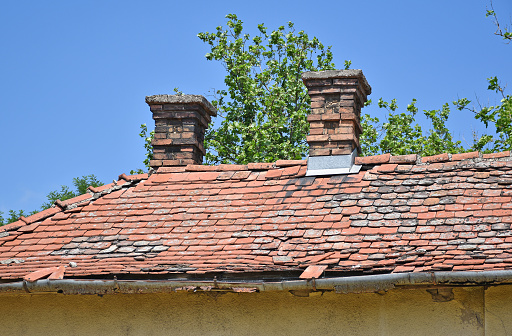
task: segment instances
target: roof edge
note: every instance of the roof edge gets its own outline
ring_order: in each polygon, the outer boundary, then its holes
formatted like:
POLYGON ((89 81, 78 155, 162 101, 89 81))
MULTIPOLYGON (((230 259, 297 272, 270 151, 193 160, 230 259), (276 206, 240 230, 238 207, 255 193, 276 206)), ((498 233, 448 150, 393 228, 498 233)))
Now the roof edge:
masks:
POLYGON ((37 212, 27 217, 21 216, 17 221, 0 226, 0 233, 19 230, 25 227, 37 226, 38 223, 59 213, 68 211, 87 204, 103 196, 118 190, 136 185, 141 181, 148 179, 148 174, 142 174, 128 175, 124 174, 119 175, 119 179, 99 187, 95 187, 89 186, 86 193, 63 201, 57 200, 54 203, 50 208, 37 212))
POLYGON ((308 291, 329 290, 344 294, 351 293, 368 293, 385 291, 406 286, 423 286, 435 287, 493 285, 512 284, 512 270, 503 270, 501 271, 468 271, 452 272, 446 271, 423 273, 398 273, 344 277, 297 280, 288 280, 276 282, 243 282, 203 281, 161 280, 160 281, 134 280, 40 280, 32 282, 23 281, 12 283, 0 283, 0 293, 52 293, 75 294, 108 294, 123 293, 127 294, 144 293, 169 293, 181 290, 250 292, 265 291, 308 291))

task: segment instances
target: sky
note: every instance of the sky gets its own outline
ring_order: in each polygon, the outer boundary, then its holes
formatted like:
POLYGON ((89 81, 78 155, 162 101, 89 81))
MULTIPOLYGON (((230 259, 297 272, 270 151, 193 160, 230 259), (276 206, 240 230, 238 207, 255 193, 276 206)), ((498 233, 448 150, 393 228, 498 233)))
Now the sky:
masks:
MULTIPOLYGON (((225 14, 236 13, 249 33, 255 33, 257 25, 263 22, 271 30, 292 21, 297 29, 317 37, 326 45, 332 45, 335 63, 341 70, 344 60, 352 60, 352 68, 362 70, 372 88, 372 100, 396 98, 400 107, 404 107, 415 97, 419 109, 438 109, 445 103, 464 97, 493 105, 498 97, 488 92, 486 78, 497 75, 505 85, 512 80, 512 47, 493 34, 496 28, 484 12, 490 3, 484 0, 418 1, 379 0, 352 1, 342 0, 317 2, 307 1, 156 1, 108 0, 96 1, 18 0, 0 2, 0 184, 0 211, 39 209, 49 192, 71 184, 74 177, 93 174, 106 184, 133 169, 142 168, 145 150, 138 134, 141 123, 155 127, 144 96, 158 94, 172 94, 175 86, 187 94, 201 94, 211 99, 211 90, 223 87, 224 71, 221 65, 204 59, 209 47, 196 37, 199 32, 214 32, 216 27, 226 23, 225 14)), ((486 131, 468 112, 453 112, 448 124, 457 138, 470 144, 473 132, 486 131)), ((503 25, 512 23, 512 1, 494 0, 493 5, 503 25)), ((368 106, 366 112, 384 119, 383 110, 368 106)))

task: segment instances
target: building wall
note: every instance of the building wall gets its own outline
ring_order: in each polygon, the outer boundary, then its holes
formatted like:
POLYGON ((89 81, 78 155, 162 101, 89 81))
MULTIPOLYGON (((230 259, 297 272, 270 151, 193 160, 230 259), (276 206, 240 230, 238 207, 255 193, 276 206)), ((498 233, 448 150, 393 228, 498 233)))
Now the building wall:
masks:
POLYGON ((147 294, 133 295, 123 294, 98 296, 94 295, 32 294, 0 294, 0 335, 208 335, 438 335, 507 335, 512 333, 512 286, 500 286, 484 290, 480 287, 454 289, 454 299, 448 302, 434 302, 430 293, 423 289, 406 289, 392 290, 382 294, 356 294, 314 293, 307 297, 299 297, 286 292, 208 294, 179 292, 167 294, 147 294))

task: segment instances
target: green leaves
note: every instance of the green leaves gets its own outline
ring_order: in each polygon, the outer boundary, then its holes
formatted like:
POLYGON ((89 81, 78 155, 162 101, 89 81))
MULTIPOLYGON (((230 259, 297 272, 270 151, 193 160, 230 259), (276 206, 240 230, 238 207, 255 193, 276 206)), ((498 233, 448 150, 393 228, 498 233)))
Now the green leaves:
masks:
POLYGON ((500 24, 497 15, 493 8, 492 4, 492 0, 490 3, 491 9, 487 9, 486 12, 486 17, 491 17, 493 20, 493 22, 496 27, 495 35, 500 36, 509 44, 512 39, 512 32, 509 31, 509 27, 507 26, 506 25, 504 29, 500 24))
POLYGON ((443 153, 458 153, 470 151, 481 151, 485 153, 498 152, 512 150, 512 96, 504 94, 504 89, 499 83, 497 77, 489 77, 488 82, 488 89, 503 95, 499 105, 495 106, 481 107, 477 110, 468 106, 472 102, 465 97, 452 103, 459 110, 467 110, 472 112, 476 120, 482 121, 487 128, 491 128, 491 134, 474 135, 473 144, 468 148, 463 147, 461 141, 454 141, 452 134, 446 125, 451 111, 448 103, 444 104, 440 110, 423 110, 424 115, 433 127, 426 132, 416 123, 415 117, 418 111, 415 98, 407 107, 406 112, 397 114, 398 106, 395 99, 388 103, 381 98, 378 101, 378 107, 388 110, 387 121, 379 125, 379 119, 364 115, 362 121, 363 133, 361 137, 361 144, 363 155, 373 155, 381 153, 390 153, 395 155, 416 153, 425 156, 443 153))
POLYGON ((4 213, 0 210, 0 226, 15 222, 16 221, 22 216, 28 216, 33 214, 37 212, 38 211, 33 211, 27 214, 24 210, 19 210, 17 211, 13 210, 9 210, 8 213, 8 217, 3 217, 4 213))
MULTIPOLYGON (((153 148, 151 143, 154 137, 154 130, 148 133, 147 124, 141 124, 140 127, 141 131, 138 135, 144 140, 144 147, 146 151, 145 155, 145 159, 143 160, 144 166, 145 164, 146 169, 150 170, 150 162, 153 158, 153 148)), ((144 173, 144 170, 139 168, 140 169, 132 170, 131 169, 130 174, 140 174, 144 173)), ((182 95, 183 93, 177 88, 173 88, 177 95, 182 95)))
POLYGON ((476 111, 475 118, 482 121, 488 128, 491 123, 495 130, 496 136, 487 135, 483 135, 481 139, 479 139, 475 145, 476 150, 482 150, 485 152, 497 152, 501 151, 512 150, 512 96, 508 95, 503 97, 500 105, 481 108, 481 111, 476 111))
POLYGON ((488 86, 488 90, 492 90, 498 92, 503 91, 500 86, 499 86, 497 77, 496 76, 494 77, 487 78, 489 84, 488 86))
POLYGON ((491 132, 496 135, 484 134, 480 136, 474 134, 474 142, 472 149, 488 153, 512 150, 512 96, 504 94, 504 88, 500 85, 497 76, 488 78, 488 89, 500 94, 502 98, 497 106, 493 106, 481 107, 477 110, 468 106, 471 102, 465 98, 452 102, 460 110, 467 110, 473 112, 475 119, 480 120, 487 128, 491 128, 491 132))
POLYGON ((451 153, 455 153, 464 152, 465 150, 461 145, 460 141, 454 141, 452 136, 446 125, 450 112, 448 104, 445 104, 441 110, 423 110, 424 114, 428 121, 432 123, 432 128, 425 133, 420 125, 416 123, 416 115, 419 110, 416 106, 417 101, 414 98, 407 107, 405 112, 397 113, 398 106, 396 99, 387 102, 380 98, 377 104, 379 108, 388 110, 386 121, 379 125, 379 118, 373 118, 368 115, 363 115, 361 122, 363 130, 361 137, 361 144, 363 155, 373 155, 381 153, 391 153, 392 155, 419 154, 424 156, 433 155, 446 152, 451 153))
POLYGON ((94 174, 79 177, 73 178, 73 185, 75 188, 74 190, 70 190, 69 186, 61 186, 61 189, 52 191, 46 196, 47 200, 41 207, 41 211, 50 208, 54 204, 57 199, 63 201, 75 197, 79 196, 86 193, 89 186, 98 187, 103 185, 94 174))
POLYGON ((310 111, 310 99, 300 77, 303 72, 334 69, 333 56, 330 47, 326 47, 315 37, 311 38, 303 31, 296 31, 292 22, 271 31, 262 23, 257 26, 258 35, 252 37, 243 31, 243 22, 234 14, 228 14, 227 29, 218 26, 216 33, 199 33, 198 37, 204 42, 210 45, 210 52, 206 54, 207 60, 215 60, 221 62, 226 70, 224 81, 226 88, 215 91, 215 99, 211 102, 217 109, 222 120, 220 126, 215 129, 212 124, 205 135, 206 160, 207 164, 262 162, 271 162, 281 159, 300 159, 306 155, 307 145, 305 138, 309 131, 309 124, 305 118, 310 111))

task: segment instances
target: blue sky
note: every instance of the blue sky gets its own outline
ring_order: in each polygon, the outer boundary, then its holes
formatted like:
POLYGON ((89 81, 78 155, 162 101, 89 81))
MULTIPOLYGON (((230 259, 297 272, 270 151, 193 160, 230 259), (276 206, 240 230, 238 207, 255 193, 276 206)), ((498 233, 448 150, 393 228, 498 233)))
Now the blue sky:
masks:
MULTIPOLYGON (((256 2, 230 1, 34 1, 19 0, 0 2, 0 171, 1 175, 0 211, 11 209, 36 210, 43 202, 47 193, 71 182, 73 177, 94 173, 106 183, 135 168, 143 168, 144 147, 138 135, 140 123, 154 124, 144 99, 146 95, 169 93, 177 86, 185 93, 208 95, 211 88, 222 88, 224 75, 222 66, 204 59, 209 48, 197 38, 197 34, 225 24, 225 14, 236 13, 251 33, 260 22, 272 29, 292 20, 297 28, 333 47, 336 65, 341 68, 345 59, 352 60, 352 68, 362 69, 373 89, 372 100, 397 98, 399 105, 403 107, 416 97, 420 109, 435 109, 460 97, 477 98, 483 103, 495 103, 497 98, 486 91, 486 77, 498 76, 504 84, 512 79, 512 47, 493 35, 495 29, 490 18, 485 18, 486 1, 393 1, 260 1, 256 2)), ((482 131, 482 126, 467 113, 453 113, 449 124, 457 137, 471 141, 473 130, 482 131)), ((512 3, 508 0, 494 0, 493 4, 503 23, 511 23, 512 3)), ((382 117, 383 111, 370 107, 368 112, 382 117)))

